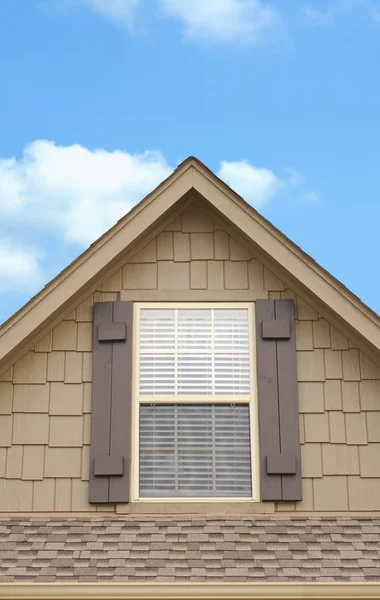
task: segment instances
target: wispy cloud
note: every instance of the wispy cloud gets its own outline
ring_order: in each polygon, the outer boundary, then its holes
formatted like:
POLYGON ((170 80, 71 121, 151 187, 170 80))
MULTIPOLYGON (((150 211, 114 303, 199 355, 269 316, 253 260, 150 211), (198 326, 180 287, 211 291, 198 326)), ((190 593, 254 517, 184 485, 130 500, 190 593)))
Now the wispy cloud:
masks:
POLYGON ((378 23, 380 23, 380 9, 377 8, 373 6, 371 10, 371 13, 374 20, 378 23))
POLYGON ((148 3, 141 0, 54 0, 57 6, 62 7, 62 1, 66 7, 85 6, 101 15, 111 22, 130 29, 136 17, 137 9, 140 8, 139 15, 143 15, 143 9, 148 9, 151 15, 158 15, 175 20, 182 24, 185 36, 189 38, 212 42, 247 44, 259 44, 270 38, 280 28, 281 20, 279 13, 265 0, 152 0, 148 3))
POLYGON ((139 4, 140 0, 71 0, 72 3, 82 4, 87 6, 103 16, 111 22, 124 26, 131 27, 134 14, 139 4))
POLYGON ((378 15, 380 21, 380 13, 377 8, 375 8, 370 0, 331 0, 326 9, 315 8, 308 5, 303 7, 302 10, 304 14, 308 19, 310 23, 316 26, 329 26, 333 25, 337 18, 349 15, 356 11, 360 11, 376 20, 378 15))
POLYGON ((183 24, 187 36, 191 38, 198 38, 209 41, 226 42, 235 42, 253 44, 257 44, 264 41, 267 35, 271 34, 280 24, 280 17, 278 12, 267 3, 257 0, 158 0, 163 12, 168 16, 179 20, 183 24))
POLYGON ((288 167, 283 170, 285 174, 282 180, 284 187, 294 196, 296 200, 308 204, 314 204, 320 201, 319 194, 315 190, 311 188, 307 177, 301 173, 296 169, 288 167))

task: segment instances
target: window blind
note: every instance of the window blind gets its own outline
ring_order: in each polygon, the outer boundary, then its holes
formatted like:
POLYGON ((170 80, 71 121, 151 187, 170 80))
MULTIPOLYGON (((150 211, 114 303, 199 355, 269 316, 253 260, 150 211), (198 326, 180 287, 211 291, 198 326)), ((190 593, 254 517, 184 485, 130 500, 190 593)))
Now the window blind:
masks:
POLYGON ((159 404, 155 405, 144 404, 140 406, 140 497, 251 497, 251 467, 249 409, 248 404, 159 404))
POLYGON ((139 387, 140 395, 247 395, 250 391, 250 374, 248 320, 248 313, 246 309, 152 309, 148 308, 140 310, 140 370, 139 387))

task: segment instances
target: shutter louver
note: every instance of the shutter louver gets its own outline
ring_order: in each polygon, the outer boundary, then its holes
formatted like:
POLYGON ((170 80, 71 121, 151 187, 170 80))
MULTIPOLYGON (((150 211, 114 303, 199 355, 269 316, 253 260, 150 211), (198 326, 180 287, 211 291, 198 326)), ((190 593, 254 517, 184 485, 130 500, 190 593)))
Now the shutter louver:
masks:
POLYGON ((251 466, 249 416, 249 405, 205 404, 168 404, 144 405, 140 405, 140 497, 251 497, 251 466))
POLYGON ((292 300, 257 300, 256 307, 257 362, 261 475, 261 490, 262 500, 270 500, 297 501, 302 499, 302 482, 300 448, 295 336, 294 305, 292 300))

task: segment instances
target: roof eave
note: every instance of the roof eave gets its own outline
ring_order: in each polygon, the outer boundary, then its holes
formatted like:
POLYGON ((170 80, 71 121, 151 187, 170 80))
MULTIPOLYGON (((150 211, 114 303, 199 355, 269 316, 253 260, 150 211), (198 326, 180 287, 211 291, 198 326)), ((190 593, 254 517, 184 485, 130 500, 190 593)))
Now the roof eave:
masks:
POLYGON ((380 582, 330 582, 326 583, 312 582, 297 582, 271 583, 267 582, 247 583, 221 583, 217 582, 205 583, 191 583, 187 582, 179 583, 116 583, 112 582, 102 583, 13 583, 0 583, 0 599, 27 600, 47 599, 52 600, 74 599, 79 600, 135 600, 139 599, 150 600, 178 599, 187 600, 194 600, 210 598, 224 600, 258 600, 269 599, 273 600, 294 599, 332 600, 339 599, 363 600, 380 598, 380 582))

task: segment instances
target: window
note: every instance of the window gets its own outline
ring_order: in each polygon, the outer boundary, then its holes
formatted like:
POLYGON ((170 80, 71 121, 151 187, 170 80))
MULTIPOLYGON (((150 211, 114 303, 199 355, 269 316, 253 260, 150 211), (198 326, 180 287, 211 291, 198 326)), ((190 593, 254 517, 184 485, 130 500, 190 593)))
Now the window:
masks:
POLYGON ((136 349, 134 369, 133 432, 132 496, 134 500, 169 499, 233 498, 258 499, 257 428, 257 414, 254 371, 253 317, 251 304, 202 304, 134 304, 134 345, 136 349))

